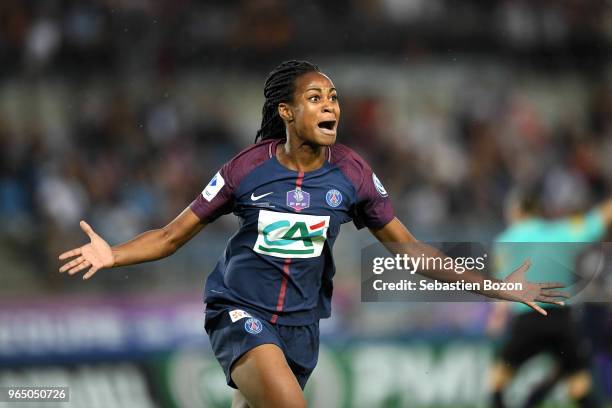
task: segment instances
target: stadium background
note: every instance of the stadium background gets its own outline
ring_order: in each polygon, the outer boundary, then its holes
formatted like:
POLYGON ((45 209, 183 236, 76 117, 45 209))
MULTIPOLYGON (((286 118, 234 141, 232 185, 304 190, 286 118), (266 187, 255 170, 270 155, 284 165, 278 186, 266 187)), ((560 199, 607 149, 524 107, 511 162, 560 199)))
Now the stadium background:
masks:
MULTIPOLYGON (((222 163, 253 141, 260 119, 264 78, 275 65, 288 58, 310 59, 331 76, 339 90, 342 110, 339 140, 366 156, 390 193, 399 218, 422 240, 488 241, 503 229, 503 200, 510 187, 546 173, 545 193, 549 213, 560 215, 589 208, 612 191, 612 2, 600 0, 524 1, 379 0, 283 1, 23 0, 2 0, 0 12, 0 384, 70 385, 73 407, 219 407, 231 396, 202 332, 201 286, 238 222, 231 216, 223 217, 168 260, 103 272, 87 283, 58 274, 57 254, 86 240, 77 223, 84 218, 112 244, 168 222, 197 195, 222 163)), ((323 323, 321 361, 306 392, 315 407, 484 406, 489 363, 498 340, 485 336, 487 303, 360 303, 360 249, 373 242, 372 236, 347 224, 336 246, 337 271, 333 318, 323 323)), ((595 372, 600 393, 612 402, 611 312, 606 304, 590 306, 584 315, 596 348, 595 372)), ((551 363, 545 357, 532 361, 514 386, 510 400, 519 402, 528 385, 544 375, 551 363)), ((559 386, 550 406, 564 406, 565 391, 559 386)))

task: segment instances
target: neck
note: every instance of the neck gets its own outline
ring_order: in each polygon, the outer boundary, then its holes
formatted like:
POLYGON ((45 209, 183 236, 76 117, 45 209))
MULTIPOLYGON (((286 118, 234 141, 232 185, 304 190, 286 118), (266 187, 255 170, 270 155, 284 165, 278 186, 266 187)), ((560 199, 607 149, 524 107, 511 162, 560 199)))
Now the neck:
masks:
POLYGON ((327 147, 325 146, 310 144, 296 137, 289 136, 284 144, 278 146, 276 152, 276 156, 280 163, 291 170, 305 172, 319 169, 324 163, 327 157, 327 147))

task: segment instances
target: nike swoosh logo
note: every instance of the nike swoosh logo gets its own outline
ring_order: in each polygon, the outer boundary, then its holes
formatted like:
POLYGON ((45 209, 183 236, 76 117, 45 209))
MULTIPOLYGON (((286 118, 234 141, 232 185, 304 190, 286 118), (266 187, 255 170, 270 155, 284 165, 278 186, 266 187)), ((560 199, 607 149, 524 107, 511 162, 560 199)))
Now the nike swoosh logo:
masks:
POLYGON ((269 192, 258 196, 254 195, 254 193, 251 194, 251 199, 252 201, 256 201, 271 194, 273 194, 273 192, 269 192))

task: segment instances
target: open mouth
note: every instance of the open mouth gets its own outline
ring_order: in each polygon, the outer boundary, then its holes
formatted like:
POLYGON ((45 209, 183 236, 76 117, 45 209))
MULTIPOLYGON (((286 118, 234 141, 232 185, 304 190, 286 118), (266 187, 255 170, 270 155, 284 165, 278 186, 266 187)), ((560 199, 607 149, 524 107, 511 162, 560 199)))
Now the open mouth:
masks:
POLYGON ((318 128, 324 132, 322 133, 331 134, 335 133, 336 123, 338 123, 334 120, 326 120, 328 121, 323 121, 318 123, 318 128))

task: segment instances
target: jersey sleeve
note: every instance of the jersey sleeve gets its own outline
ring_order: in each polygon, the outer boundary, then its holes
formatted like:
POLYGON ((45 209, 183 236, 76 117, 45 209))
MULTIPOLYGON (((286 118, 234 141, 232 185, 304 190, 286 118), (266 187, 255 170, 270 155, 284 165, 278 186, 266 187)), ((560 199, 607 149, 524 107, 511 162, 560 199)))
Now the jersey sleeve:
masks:
POLYGON ((353 215, 353 222, 358 229, 365 227, 376 229, 383 227, 393 219, 395 215, 389 195, 383 185, 375 174, 368 165, 364 161, 362 171, 361 183, 357 187, 357 201, 354 208, 353 215))
POLYGON ((235 192, 242 181, 252 170, 272 157, 271 148, 274 140, 270 140, 251 145, 239 153, 226 163, 221 168, 212 178, 201 194, 196 197, 190 205, 191 210, 199 217, 202 222, 210 223, 222 215, 227 214, 233 211, 235 203, 235 192))
POLYGON ((219 217, 232 211, 234 200, 233 201, 234 178, 232 172, 232 162, 228 162, 215 174, 200 194, 194 199, 190 205, 191 210, 199 217, 202 222, 211 223, 219 217))
POLYGON ((594 209, 584 215, 571 217, 554 223, 555 235, 560 242, 589 242, 596 241, 602 238, 606 231, 606 226, 599 209, 594 209))
POLYGON ((393 219, 395 215, 389 195, 383 185, 374 173, 371 168, 365 160, 353 150, 341 144, 337 143, 332 146, 330 153, 330 162, 339 168, 354 188, 355 194, 350 215, 355 225, 359 229, 365 227, 376 229, 383 227, 393 219))

